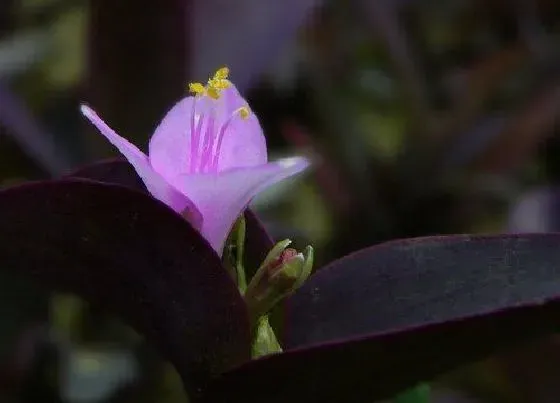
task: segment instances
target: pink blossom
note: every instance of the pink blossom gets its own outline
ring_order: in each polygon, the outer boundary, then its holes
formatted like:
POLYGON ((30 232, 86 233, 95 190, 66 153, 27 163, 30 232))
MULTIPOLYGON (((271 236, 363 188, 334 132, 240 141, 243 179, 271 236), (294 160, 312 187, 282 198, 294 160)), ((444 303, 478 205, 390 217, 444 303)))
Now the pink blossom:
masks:
POLYGON ((303 171, 310 163, 303 157, 294 157, 268 162, 266 142, 258 120, 233 84, 229 81, 227 68, 221 68, 205 86, 199 83, 190 84, 190 90, 195 94, 179 101, 164 117, 151 138, 147 155, 114 131, 89 106, 81 105, 81 111, 116 148, 123 154, 135 169, 152 195, 189 220, 208 241, 217 253, 221 254, 228 234, 236 220, 256 194, 279 181, 303 171))

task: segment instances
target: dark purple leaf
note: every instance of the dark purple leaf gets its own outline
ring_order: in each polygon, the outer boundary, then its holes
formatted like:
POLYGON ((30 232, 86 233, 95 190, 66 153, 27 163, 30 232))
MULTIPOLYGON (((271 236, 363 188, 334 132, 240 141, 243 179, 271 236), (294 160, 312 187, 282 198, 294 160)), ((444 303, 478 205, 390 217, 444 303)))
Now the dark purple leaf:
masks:
POLYGON ((118 184, 124 186, 143 192, 148 192, 144 184, 130 163, 123 159, 108 159, 80 167, 66 176, 69 178, 84 178, 102 182, 118 184))
POLYGON ((284 344, 291 351, 246 364, 222 376, 210 389, 209 401, 216 402, 363 402, 386 398, 420 381, 429 380, 441 373, 531 338, 554 331, 560 323, 560 307, 557 298, 560 293, 560 234, 474 237, 468 236, 423 238, 391 242, 363 250, 333 263, 317 273, 288 300, 284 344))
POLYGON ((86 299, 118 313, 157 347, 178 369, 192 398, 196 398, 208 378, 248 359, 250 350, 249 326, 245 306, 235 286, 222 266, 219 258, 201 236, 185 220, 161 203, 143 194, 117 185, 75 179, 30 184, 0 191, 1 228, 0 261, 3 269, 29 276, 38 281, 62 290, 73 292, 86 299))
POLYGON ((254 212, 249 209, 245 211, 246 229, 245 258, 245 267, 250 279, 274 245, 274 242, 259 219, 254 212))
MULTIPOLYGON (((138 176, 133 168, 126 160, 120 159, 110 159, 81 167, 68 175, 68 177, 77 177, 117 184, 145 192, 147 191, 142 181, 138 176)), ((257 216, 251 210, 247 209, 245 214, 246 222, 246 237, 245 254, 246 260, 245 264, 249 275, 253 274, 264 259, 274 244, 273 241, 257 216)))
POLYGON ((288 301, 287 333, 285 341, 290 348, 402 327, 416 326, 488 313, 513 306, 544 302, 560 296, 560 256, 557 252, 560 245, 560 234, 534 234, 526 235, 428 237, 390 242, 366 249, 334 262, 320 271, 288 301))

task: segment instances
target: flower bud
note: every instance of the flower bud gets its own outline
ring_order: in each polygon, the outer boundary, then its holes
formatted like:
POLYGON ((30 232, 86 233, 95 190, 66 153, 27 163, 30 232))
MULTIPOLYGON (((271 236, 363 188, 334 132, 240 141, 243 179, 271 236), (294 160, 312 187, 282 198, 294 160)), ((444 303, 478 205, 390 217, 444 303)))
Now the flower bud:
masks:
POLYGON ((248 307, 251 319, 254 323, 263 315, 270 311, 277 303, 302 285, 311 273, 313 261, 313 250, 309 245, 306 249, 305 255, 292 248, 288 248, 291 242, 290 240, 285 240, 275 245, 265 259, 248 286, 244 297, 248 307))

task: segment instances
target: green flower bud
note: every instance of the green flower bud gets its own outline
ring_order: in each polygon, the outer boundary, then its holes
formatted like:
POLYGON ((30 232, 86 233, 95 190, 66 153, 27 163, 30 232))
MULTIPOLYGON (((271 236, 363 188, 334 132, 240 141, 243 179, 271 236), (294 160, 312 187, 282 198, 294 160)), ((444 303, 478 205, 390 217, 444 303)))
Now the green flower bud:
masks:
POLYGON ((265 259, 248 286, 244 297, 248 307, 251 319, 255 324, 260 317, 268 313, 277 303, 302 285, 311 273, 313 261, 313 249, 309 246, 306 248, 305 255, 292 248, 287 248, 291 244, 291 240, 285 240, 275 245, 265 259))

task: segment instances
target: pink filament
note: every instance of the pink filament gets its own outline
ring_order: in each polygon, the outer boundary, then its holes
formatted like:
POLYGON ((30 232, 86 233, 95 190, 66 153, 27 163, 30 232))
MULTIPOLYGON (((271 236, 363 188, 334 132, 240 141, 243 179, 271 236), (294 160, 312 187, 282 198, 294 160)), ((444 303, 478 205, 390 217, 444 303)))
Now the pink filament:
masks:
POLYGON ((214 143, 214 116, 210 116, 208 122, 206 130, 205 135, 199 172, 204 172, 207 164, 208 166, 212 156, 212 151, 214 143))
POLYGON ((218 163, 222 145, 223 140, 225 133, 233 119, 239 114, 237 110, 230 115, 226 121, 221 127, 218 134, 218 139, 215 153, 210 168, 212 172, 217 172, 218 168, 218 163))
POLYGON ((239 110, 234 111, 221 126, 217 134, 214 132, 215 118, 213 111, 211 111, 204 134, 202 149, 200 149, 200 146, 204 116, 202 113, 199 117, 199 121, 195 123, 196 111, 196 97, 193 102, 190 125, 191 136, 190 153, 190 173, 202 173, 206 170, 211 173, 216 173, 218 169, 219 158, 222 146, 224 136, 234 118, 238 117, 239 110), (216 144, 215 151, 213 145, 216 144))
POLYGON ((191 115, 190 128, 191 135, 190 154, 190 167, 189 171, 194 172, 196 167, 197 161, 199 144, 200 140, 200 132, 202 120, 202 116, 200 116, 199 121, 195 124, 196 110, 196 96, 193 99, 191 115))

